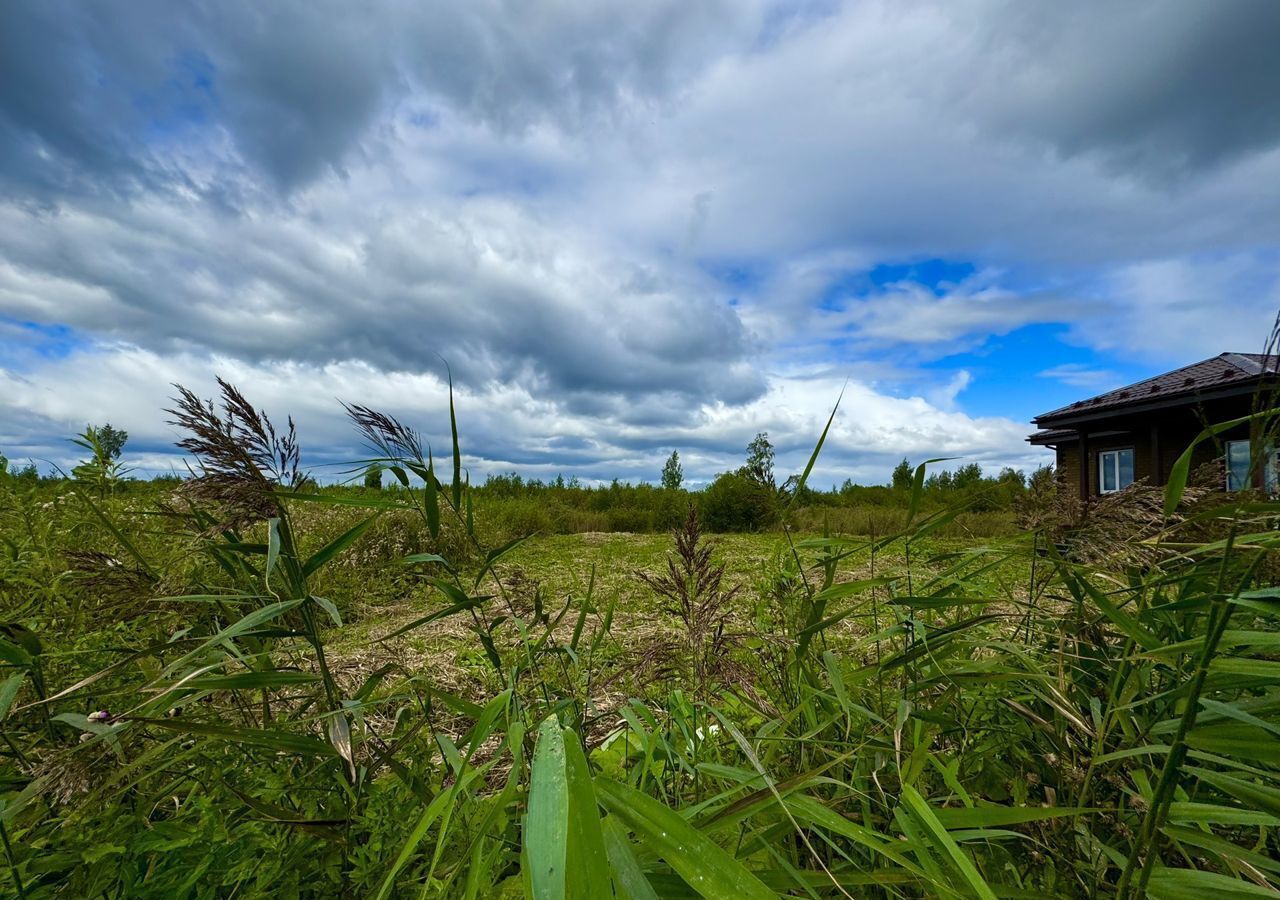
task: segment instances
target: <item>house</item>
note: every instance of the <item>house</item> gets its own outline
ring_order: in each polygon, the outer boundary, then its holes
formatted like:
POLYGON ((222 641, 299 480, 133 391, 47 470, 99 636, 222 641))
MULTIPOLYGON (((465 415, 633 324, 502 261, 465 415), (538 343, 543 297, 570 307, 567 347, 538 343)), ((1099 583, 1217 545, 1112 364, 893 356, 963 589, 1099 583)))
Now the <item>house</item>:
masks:
MULTIPOLYGON (((1172 465, 1205 427, 1248 415, 1256 410, 1256 403, 1278 404, 1280 380, 1277 357, 1259 354, 1226 353, 1037 416, 1033 421, 1038 430, 1027 439, 1031 444, 1055 449, 1058 473, 1066 484, 1077 485, 1082 500, 1119 490, 1142 478, 1155 485, 1165 484, 1172 465)), ((1267 447, 1265 465, 1252 465, 1250 427, 1244 424, 1220 435, 1218 441, 1203 441, 1194 452, 1193 467, 1225 455, 1226 489, 1257 488, 1275 492, 1280 468, 1274 448, 1267 447)))

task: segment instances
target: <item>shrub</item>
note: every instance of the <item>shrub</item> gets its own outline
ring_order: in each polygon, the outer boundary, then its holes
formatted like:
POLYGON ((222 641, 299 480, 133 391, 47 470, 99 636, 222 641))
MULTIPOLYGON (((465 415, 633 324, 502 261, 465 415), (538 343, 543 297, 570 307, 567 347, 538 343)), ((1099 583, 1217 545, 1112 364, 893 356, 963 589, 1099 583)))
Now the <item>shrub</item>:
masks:
POLYGON ((723 473, 698 496, 698 507, 701 518, 713 532, 758 531, 773 525, 778 521, 780 512, 778 499, 775 491, 755 480, 738 473, 723 473))

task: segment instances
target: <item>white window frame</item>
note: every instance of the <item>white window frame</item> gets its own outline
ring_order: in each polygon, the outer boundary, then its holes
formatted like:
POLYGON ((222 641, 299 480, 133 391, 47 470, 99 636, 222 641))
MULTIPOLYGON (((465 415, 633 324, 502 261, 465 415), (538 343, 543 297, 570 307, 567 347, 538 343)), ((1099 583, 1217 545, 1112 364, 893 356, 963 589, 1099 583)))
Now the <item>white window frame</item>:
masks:
POLYGON ((1099 495, 1121 492, 1136 480, 1136 453, 1134 447, 1121 447, 1098 451, 1097 456, 1097 482, 1099 495), (1127 484, 1120 485, 1120 454, 1125 452, 1130 453, 1135 477, 1127 484), (1108 467, 1113 471, 1116 487, 1111 489, 1105 488, 1105 474, 1108 467))

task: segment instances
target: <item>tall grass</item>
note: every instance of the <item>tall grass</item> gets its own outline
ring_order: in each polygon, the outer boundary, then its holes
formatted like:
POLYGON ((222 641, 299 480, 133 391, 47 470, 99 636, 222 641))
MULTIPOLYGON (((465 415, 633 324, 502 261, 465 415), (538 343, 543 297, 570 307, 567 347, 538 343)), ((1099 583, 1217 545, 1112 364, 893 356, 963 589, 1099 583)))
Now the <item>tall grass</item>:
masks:
POLYGON ((903 513, 866 524, 793 515, 776 560, 754 584, 732 584, 689 513, 666 572, 640 572, 660 611, 637 621, 586 572, 579 593, 551 597, 506 565, 521 537, 493 539, 467 478, 455 415, 450 448, 439 458, 409 426, 361 405, 347 410, 377 463, 399 491, 318 492, 297 477, 297 443, 228 384, 216 409, 182 392, 173 414, 198 468, 164 503, 149 509, 74 491, 53 502, 5 477, 0 655, 0 893, 21 897, 738 897, 1273 896, 1280 885, 1280 592, 1275 578, 1280 503, 1188 491, 1190 449, 1150 517, 1099 528, 1116 551, 1062 554, 1052 529, 999 538, 978 519, 923 503, 924 465, 903 513), (375 566, 391 565, 398 590, 432 598, 418 615, 379 625, 352 650, 351 623, 375 566), (474 651, 470 680, 460 686, 431 655, 406 662, 400 642, 436 633, 474 651), (931 551, 942 532, 972 535, 965 550, 931 551), (329 512, 341 513, 337 534, 309 534, 329 512), (381 534, 396 560, 367 548, 381 534))

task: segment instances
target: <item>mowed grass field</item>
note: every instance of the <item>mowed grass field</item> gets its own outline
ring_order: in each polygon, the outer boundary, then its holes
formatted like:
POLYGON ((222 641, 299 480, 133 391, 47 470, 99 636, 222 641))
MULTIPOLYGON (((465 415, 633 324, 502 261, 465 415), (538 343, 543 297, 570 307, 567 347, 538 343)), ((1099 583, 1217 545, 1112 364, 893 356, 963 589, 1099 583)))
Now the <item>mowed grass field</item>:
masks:
MULTIPOLYGON (((663 574, 675 553, 673 534, 592 533, 528 536, 480 581, 476 594, 493 596, 487 607, 497 616, 509 607, 521 618, 529 618, 538 603, 552 615, 568 608, 557 629, 566 642, 580 611, 591 629, 609 624, 598 661, 623 664, 666 635, 679 633, 685 626, 641 576, 663 574)), ((464 618, 449 617, 402 630, 450 604, 447 596, 420 577, 406 577, 405 566, 398 560, 369 565, 356 573, 338 575, 340 591, 353 582, 361 586, 355 595, 369 600, 351 605, 350 621, 331 633, 331 657, 348 682, 355 684, 391 659, 409 671, 429 671, 437 684, 474 700, 502 687, 464 618)), ((995 623, 994 630, 1012 636, 1021 628, 1034 574, 1029 535, 994 538, 931 538, 876 547, 867 535, 831 535, 847 553, 835 578, 836 585, 910 575, 919 585, 943 575, 963 581, 995 623)), ((715 565, 724 567, 724 586, 735 593, 725 613, 733 630, 765 636, 778 626, 778 582, 814 553, 809 543, 822 541, 822 534, 776 530, 771 532, 704 535, 715 565)), ((918 611, 888 604, 888 588, 863 590, 853 612, 822 631, 821 645, 868 665, 889 646, 865 639, 914 615, 931 622, 954 619, 953 611, 918 611)), ((622 702, 618 690, 642 695, 665 686, 625 680, 610 687, 611 696, 594 698, 602 704, 622 702)), ((800 576, 817 589, 823 573, 809 569, 800 576)), ((1046 610, 1060 600, 1042 593, 1037 602, 1046 610)), ((1040 562, 1041 579, 1048 569, 1040 562)))

